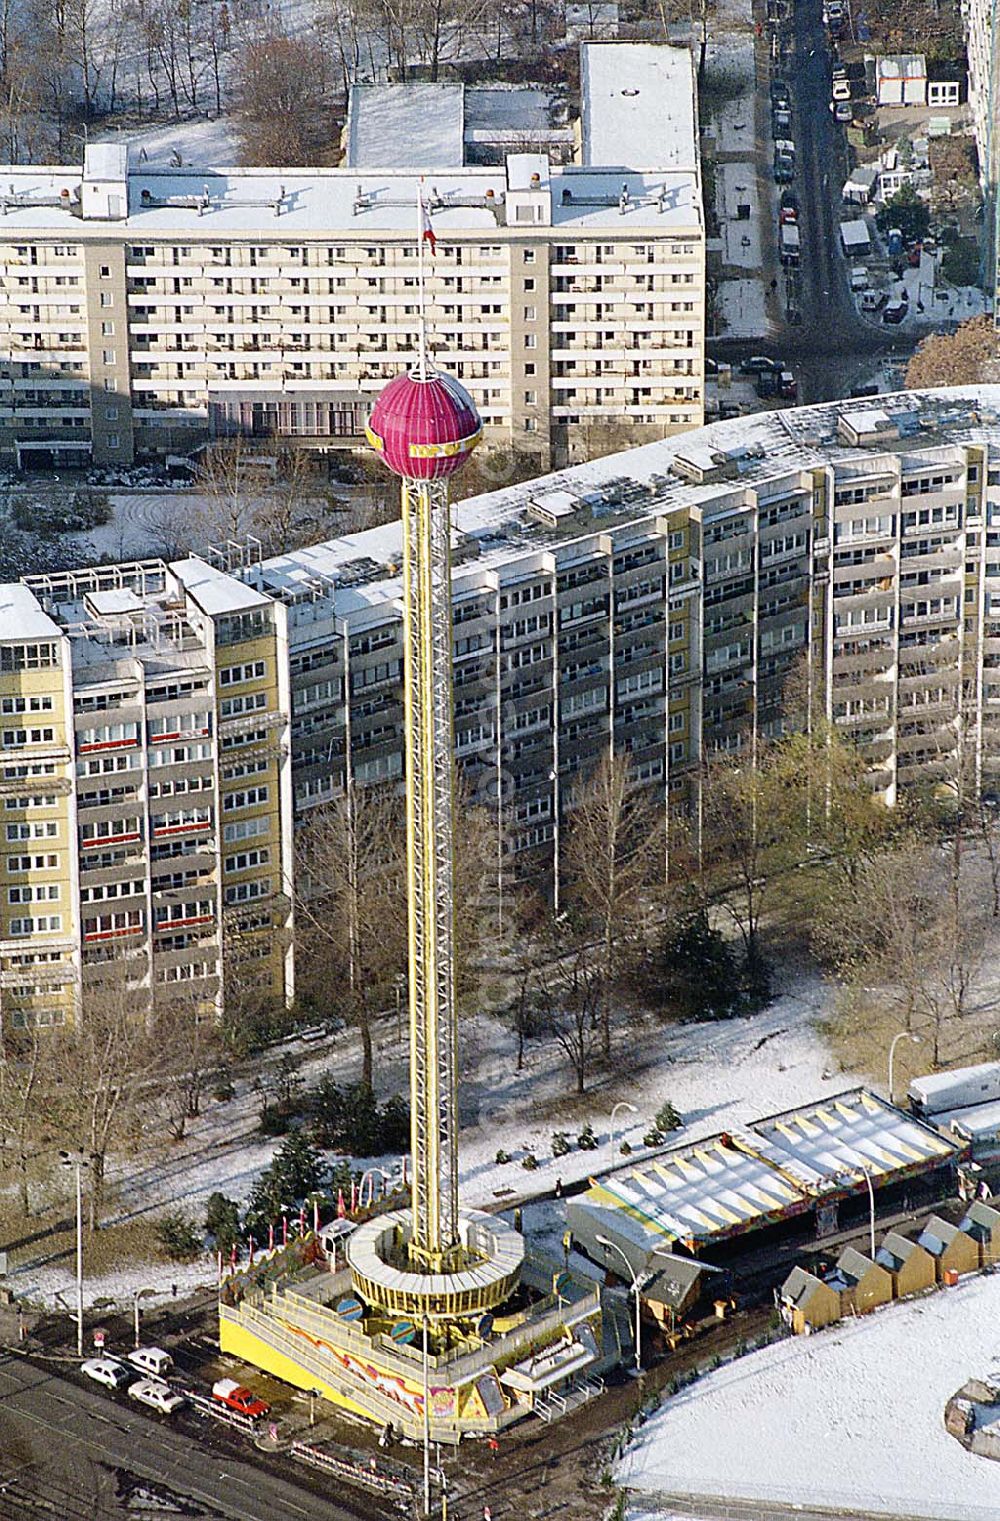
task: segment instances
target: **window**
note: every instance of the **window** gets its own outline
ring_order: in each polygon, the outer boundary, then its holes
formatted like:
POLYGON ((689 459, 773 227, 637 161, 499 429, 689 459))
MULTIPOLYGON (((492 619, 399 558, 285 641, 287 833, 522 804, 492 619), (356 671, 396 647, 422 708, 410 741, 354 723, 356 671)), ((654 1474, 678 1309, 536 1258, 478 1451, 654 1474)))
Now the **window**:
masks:
POLYGON ((102 351, 103 364, 106 366, 114 366, 116 362, 116 355, 114 350, 108 350, 106 349, 102 351))
POLYGON ((113 321, 102 321, 101 326, 101 330, 102 336, 114 336, 114 325, 113 321))
POLYGON ((5 749, 17 745, 53 743, 54 730, 50 727, 45 728, 17 729, 3 729, 2 734, 2 743, 5 749))
POLYGON ((524 279, 524 288, 525 292, 535 292, 536 284, 534 277, 524 279))
POLYGON ((117 450, 120 446, 120 437, 118 433, 109 433, 107 440, 107 446, 109 450, 117 450))
POLYGON ((59 884, 45 884, 36 886, 16 886, 8 889, 8 903, 20 905, 36 902, 59 901, 61 891, 59 884))
POLYGON ((537 310, 534 305, 528 305, 523 308, 523 319, 526 321, 536 321, 537 310))
POLYGON ((103 279, 109 279, 111 274, 110 266, 106 265, 100 265, 100 277, 103 279))
POLYGON ((266 673, 266 664, 262 659, 252 662, 222 668, 219 673, 220 684, 226 686, 263 678, 266 673))
POLYGON ((248 819, 226 824, 223 830, 223 838, 225 845, 233 844, 262 835, 269 833, 271 820, 266 816, 257 816, 248 819))
POLYGON ((267 784, 233 792, 226 795, 223 801, 223 811, 233 811, 245 808, 267 805, 269 799, 269 789, 267 784))
POLYGON ((51 712, 53 707, 53 699, 47 696, 26 698, 22 697, 5 697, 0 704, 0 711, 5 715, 29 712, 51 712))
POLYGON ((116 377, 108 377, 104 381, 103 386, 105 393, 116 393, 118 383, 116 377))
POLYGON ((8 842, 16 842, 40 839, 52 839, 58 837, 59 826, 55 821, 44 823, 30 823, 8 824, 6 828, 6 838, 8 842))
POLYGON ((524 344, 525 348, 531 350, 537 348, 537 337, 533 334, 527 334, 524 339, 524 344))
POLYGON ((259 692, 221 699, 220 708, 220 717, 224 719, 243 714, 265 709, 268 704, 268 697, 266 692, 259 692))
POLYGON ((536 261, 536 254, 534 249, 525 249, 523 253, 523 262, 526 264, 534 264, 536 261))
POLYGON ((113 295, 109 292, 100 292, 100 306, 103 308, 110 308, 113 304, 113 295))
POLYGON ((524 393, 524 404, 529 406, 537 404, 537 392, 533 390, 526 390, 524 393))
POLYGON ((11 918, 9 932, 11 936, 27 936, 37 933, 60 932, 62 928, 62 915, 43 915, 32 918, 11 918))
POLYGON ((270 850, 266 846, 245 851, 225 857, 224 864, 227 873, 245 871, 269 864, 270 858, 270 850))

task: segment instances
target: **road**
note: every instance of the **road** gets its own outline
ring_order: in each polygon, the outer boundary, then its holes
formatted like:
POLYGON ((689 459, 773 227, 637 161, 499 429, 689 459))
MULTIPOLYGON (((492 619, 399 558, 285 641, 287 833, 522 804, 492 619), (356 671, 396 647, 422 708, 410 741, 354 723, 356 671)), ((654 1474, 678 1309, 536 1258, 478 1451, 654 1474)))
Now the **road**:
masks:
POLYGON ((240 1455, 236 1440, 204 1419, 189 1435, 182 1426, 148 1415, 119 1397, 86 1387, 12 1353, 0 1356, 0 1515, 7 1521, 47 1516, 52 1521, 102 1521, 123 1517, 128 1489, 145 1480, 175 1501, 174 1514, 230 1521, 350 1521, 379 1515, 378 1509, 366 1509, 359 1495, 359 1509, 348 1509, 327 1499, 303 1469, 302 1486, 240 1455))
MULTIPOLYGON (((799 198, 803 254, 798 274, 800 326, 785 326, 778 338, 762 341, 713 340, 709 348, 714 357, 737 360, 759 351, 790 360, 799 382, 799 401, 805 404, 846 396, 854 387, 885 378, 886 366, 894 361, 904 364, 917 340, 878 329, 860 316, 848 286, 848 265, 839 247, 840 191, 846 172, 846 138, 829 109, 832 60, 822 14, 822 0, 797 0, 791 11, 789 61, 783 68, 793 96, 793 133, 796 146, 797 173, 794 188, 799 198)), ((770 167, 770 146, 764 163, 770 167)))

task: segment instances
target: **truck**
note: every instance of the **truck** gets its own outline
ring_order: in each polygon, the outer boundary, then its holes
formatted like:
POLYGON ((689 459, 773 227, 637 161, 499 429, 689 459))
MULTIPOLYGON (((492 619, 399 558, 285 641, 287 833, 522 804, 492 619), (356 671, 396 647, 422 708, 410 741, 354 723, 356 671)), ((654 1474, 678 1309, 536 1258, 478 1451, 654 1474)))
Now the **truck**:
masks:
POLYGON ((234 1379, 225 1378, 216 1381, 212 1387, 212 1397, 227 1408, 237 1413, 254 1419, 264 1418, 270 1411, 269 1404, 257 1396, 249 1389, 241 1385, 234 1379))
POLYGON ((908 1100, 911 1111, 919 1117, 926 1117, 975 1105, 994 1103, 1000 1099, 1000 1061, 994 1061, 913 1078, 908 1089, 908 1100))
POLYGON ((788 222, 780 224, 780 259, 783 266, 798 266, 800 262, 801 247, 800 232, 798 225, 788 222))
POLYGON ((840 238, 844 253, 849 258, 867 257, 871 252, 871 242, 869 228, 864 218, 856 218, 841 223, 840 230, 840 238))

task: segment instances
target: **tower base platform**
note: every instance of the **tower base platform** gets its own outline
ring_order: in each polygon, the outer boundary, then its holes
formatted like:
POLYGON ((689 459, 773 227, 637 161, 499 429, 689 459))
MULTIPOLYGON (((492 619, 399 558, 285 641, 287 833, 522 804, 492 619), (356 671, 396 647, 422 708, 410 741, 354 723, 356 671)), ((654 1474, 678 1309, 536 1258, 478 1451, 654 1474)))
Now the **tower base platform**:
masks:
MULTIPOLYGON (((421 1441, 424 1431, 425 1372, 422 1327, 404 1322, 389 1323, 364 1307, 354 1293, 350 1271, 303 1260, 308 1254, 308 1239, 260 1261, 255 1270, 226 1279, 220 1299, 220 1349, 301 1389, 315 1390, 346 1412, 393 1428, 402 1436, 421 1441)), ((561 1271, 557 1263, 529 1255, 521 1268, 520 1283, 511 1300, 473 1325, 458 1321, 432 1327, 425 1370, 431 1440, 454 1444, 464 1437, 485 1436, 550 1405, 550 1398, 606 1371, 627 1356, 627 1318, 616 1312, 599 1286, 561 1271)))

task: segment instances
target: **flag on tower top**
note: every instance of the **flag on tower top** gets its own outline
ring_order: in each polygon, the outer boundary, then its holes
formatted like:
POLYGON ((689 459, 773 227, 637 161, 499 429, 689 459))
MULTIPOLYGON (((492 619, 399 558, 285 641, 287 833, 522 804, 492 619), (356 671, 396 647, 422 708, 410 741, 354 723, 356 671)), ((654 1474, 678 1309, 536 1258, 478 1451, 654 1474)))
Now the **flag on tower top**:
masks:
POLYGON ((424 202, 422 184, 418 190, 421 231, 421 236, 429 245, 432 255, 436 253, 436 237, 429 212, 424 202))

